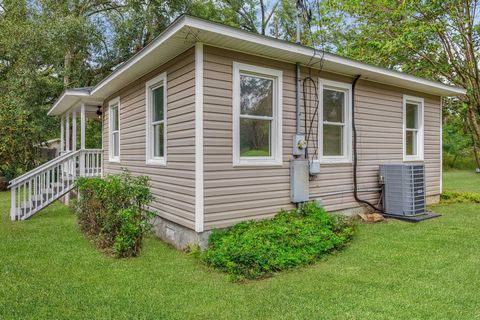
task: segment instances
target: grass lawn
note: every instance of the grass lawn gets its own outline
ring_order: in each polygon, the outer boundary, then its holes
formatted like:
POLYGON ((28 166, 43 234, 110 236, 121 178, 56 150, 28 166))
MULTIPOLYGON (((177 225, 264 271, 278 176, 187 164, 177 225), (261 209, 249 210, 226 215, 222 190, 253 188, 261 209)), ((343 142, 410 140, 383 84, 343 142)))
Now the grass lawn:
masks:
POLYGON ((473 169, 471 170, 456 170, 448 171, 444 172, 444 183, 443 187, 445 191, 465 191, 480 192, 480 173, 476 173, 473 169))
MULTIPOLYGON (((9 193, 0 193, 0 319, 294 319, 480 319, 480 206, 468 204, 432 207, 443 217, 416 224, 394 221, 373 225, 360 225, 356 238, 347 249, 312 266, 281 273, 270 279, 239 284, 229 282, 224 274, 205 268, 193 258, 179 252, 152 238, 146 239, 144 250, 139 258, 119 260, 106 257, 92 246, 77 229, 75 219, 70 210, 59 204, 55 204, 31 219, 23 222, 10 222, 8 218, 9 193)), ((447 174, 446 189, 454 179, 454 174, 447 174)))

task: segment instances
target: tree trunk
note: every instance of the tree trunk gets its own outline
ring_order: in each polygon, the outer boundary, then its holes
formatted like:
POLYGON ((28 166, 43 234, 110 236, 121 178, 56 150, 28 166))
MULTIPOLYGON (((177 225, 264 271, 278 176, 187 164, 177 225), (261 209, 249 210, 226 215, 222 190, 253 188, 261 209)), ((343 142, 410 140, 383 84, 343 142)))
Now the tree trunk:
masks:
POLYGON ((478 151, 476 141, 473 135, 472 136, 473 150, 475 158, 477 168, 480 168, 480 160, 478 156, 478 151))
POLYGON ((73 55, 70 49, 67 49, 67 51, 64 58, 64 88, 69 88, 69 87, 71 83, 71 73, 73 61, 73 55))
POLYGON ((480 141, 480 126, 478 122, 476 111, 476 107, 471 106, 469 105, 467 114, 468 120, 473 130, 472 134, 475 136, 475 140, 478 141, 480 141))

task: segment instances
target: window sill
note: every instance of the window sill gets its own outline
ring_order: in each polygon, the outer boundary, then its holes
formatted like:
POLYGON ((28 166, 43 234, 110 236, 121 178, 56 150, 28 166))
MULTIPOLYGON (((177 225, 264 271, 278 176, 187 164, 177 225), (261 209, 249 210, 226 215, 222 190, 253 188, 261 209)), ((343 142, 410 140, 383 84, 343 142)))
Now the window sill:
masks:
POLYGON ((282 161, 270 160, 255 160, 251 159, 253 160, 240 160, 233 163, 234 168, 235 167, 272 167, 272 166, 276 167, 280 167, 283 165, 282 161))
POLYGON ((351 164, 354 162, 350 159, 320 159, 320 164, 323 165, 328 165, 345 164, 351 164))
POLYGON ((424 158, 418 157, 404 157, 403 160, 405 162, 423 162, 424 160, 424 158))
POLYGON ((119 158, 117 159, 109 159, 109 162, 112 163, 120 163, 120 159, 119 158))
POLYGON ((147 160, 146 163, 147 165, 156 166, 166 166, 166 160, 164 159, 149 159, 151 160, 147 160))

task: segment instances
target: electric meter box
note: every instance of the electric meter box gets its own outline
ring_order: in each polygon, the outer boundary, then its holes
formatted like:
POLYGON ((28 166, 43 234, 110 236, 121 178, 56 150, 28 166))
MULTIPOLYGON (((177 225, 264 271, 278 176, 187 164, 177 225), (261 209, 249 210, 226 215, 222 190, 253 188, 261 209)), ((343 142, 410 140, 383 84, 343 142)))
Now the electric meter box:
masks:
POLYGON ((305 135, 303 134, 294 134, 293 137, 293 147, 292 154, 295 156, 302 156, 305 154, 305 150, 307 146, 307 143, 305 139, 305 135))

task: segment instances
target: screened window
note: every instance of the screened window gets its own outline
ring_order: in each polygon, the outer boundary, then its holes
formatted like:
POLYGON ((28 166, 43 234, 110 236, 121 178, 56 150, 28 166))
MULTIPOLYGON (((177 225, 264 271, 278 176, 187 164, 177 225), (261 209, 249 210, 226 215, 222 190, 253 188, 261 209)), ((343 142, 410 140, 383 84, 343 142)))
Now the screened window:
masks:
POLYGON ((265 68, 234 63, 234 112, 235 116, 234 123, 234 161, 237 165, 260 164, 276 164, 281 163, 281 99, 280 95, 281 89, 281 71, 274 70, 265 68))
POLYGON ((423 99, 414 97, 405 96, 404 99, 404 160, 423 160, 423 99))
POLYGON ((109 138, 109 160, 113 162, 114 161, 120 161, 120 130, 119 109, 120 103, 118 97, 109 103, 109 116, 110 120, 109 127, 110 131, 109 138))
POLYGON ((319 132, 320 130, 319 138, 320 137, 319 147, 320 159, 324 162, 343 162, 350 161, 351 145, 350 97, 350 84, 338 83, 325 80, 320 80, 321 99, 320 100, 321 106, 319 132))
POLYGON ((147 163, 154 164, 166 164, 166 75, 163 74, 147 83, 147 93, 146 91, 147 99, 147 163))

